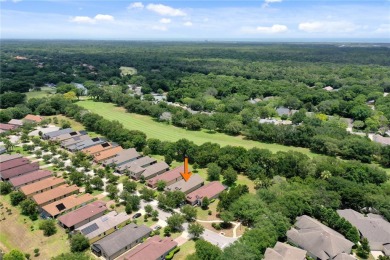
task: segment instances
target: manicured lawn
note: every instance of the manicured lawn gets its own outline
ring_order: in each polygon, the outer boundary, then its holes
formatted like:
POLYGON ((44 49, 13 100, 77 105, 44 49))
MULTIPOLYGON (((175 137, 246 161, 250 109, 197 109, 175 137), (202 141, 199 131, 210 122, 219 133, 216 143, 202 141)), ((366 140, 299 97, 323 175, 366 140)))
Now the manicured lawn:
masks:
POLYGON ((26 92, 27 99, 36 98, 40 98, 52 96, 55 92, 56 91, 52 88, 46 87, 42 87, 40 91, 36 91, 26 92))
POLYGON ((180 246, 180 251, 175 254, 173 258, 175 260, 182 260, 186 259, 187 256, 191 254, 195 253, 195 242, 192 240, 187 241, 187 242, 180 246))
POLYGON ((61 227, 57 226, 57 233, 49 237, 45 237, 42 231, 38 229, 39 223, 41 220, 32 221, 27 217, 20 214, 20 209, 10 205, 9 195, 5 196, 0 196, 0 202, 3 203, 3 208, 0 209, 0 212, 5 214, 1 216, 0 227, 0 247, 7 252, 15 248, 20 250, 25 253, 30 253, 32 257, 34 255, 33 251, 36 247, 40 249, 40 255, 38 259, 48 259, 59 254, 69 252, 70 249, 66 233, 61 227), (12 210, 12 215, 8 215, 5 211, 6 207, 12 210), (4 215, 5 219, 2 219, 4 215))
POLYGON ((270 144, 254 141, 246 140, 241 136, 235 137, 220 133, 216 133, 212 134, 205 131, 190 131, 167 124, 154 121, 152 117, 130 113, 128 113, 122 108, 110 103, 95 102, 91 100, 86 100, 76 103, 79 105, 110 120, 117 120, 123 124, 127 129, 138 130, 144 132, 148 138, 156 138, 163 141, 176 141, 183 138, 190 140, 199 145, 208 142, 212 142, 220 144, 222 146, 232 145, 233 146, 241 146, 248 149, 254 147, 262 148, 271 150, 272 152, 293 150, 302 152, 310 156, 316 156, 308 150, 310 149, 296 147, 292 147, 275 144, 270 144))
POLYGON ((219 201, 217 198, 214 202, 209 205, 208 209, 204 210, 200 207, 196 207, 197 211, 197 219, 202 220, 208 221, 217 220, 221 220, 216 216, 217 212, 217 206, 219 201), (212 215, 208 215, 209 209, 212 213, 212 215))

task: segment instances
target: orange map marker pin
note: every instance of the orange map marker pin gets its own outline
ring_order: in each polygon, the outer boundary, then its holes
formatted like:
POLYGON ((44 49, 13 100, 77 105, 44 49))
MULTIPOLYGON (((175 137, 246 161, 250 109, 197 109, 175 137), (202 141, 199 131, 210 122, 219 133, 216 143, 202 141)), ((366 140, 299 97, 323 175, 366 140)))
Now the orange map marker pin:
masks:
POLYGON ((184 159, 184 172, 182 172, 180 173, 184 180, 187 181, 188 181, 192 174, 192 172, 189 172, 188 169, 188 158, 187 155, 184 159))

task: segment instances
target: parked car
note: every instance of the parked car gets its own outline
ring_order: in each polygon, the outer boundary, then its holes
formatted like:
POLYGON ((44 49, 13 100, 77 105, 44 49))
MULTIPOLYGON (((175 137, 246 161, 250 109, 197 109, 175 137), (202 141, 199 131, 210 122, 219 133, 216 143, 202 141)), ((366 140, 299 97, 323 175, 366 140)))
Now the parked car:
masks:
POLYGON ((143 214, 139 213, 136 213, 135 216, 134 214, 132 218, 134 219, 138 218, 143 214))
POLYGON ((158 225, 154 227, 153 230, 156 230, 154 231, 159 230, 162 229, 160 228, 162 227, 158 225))

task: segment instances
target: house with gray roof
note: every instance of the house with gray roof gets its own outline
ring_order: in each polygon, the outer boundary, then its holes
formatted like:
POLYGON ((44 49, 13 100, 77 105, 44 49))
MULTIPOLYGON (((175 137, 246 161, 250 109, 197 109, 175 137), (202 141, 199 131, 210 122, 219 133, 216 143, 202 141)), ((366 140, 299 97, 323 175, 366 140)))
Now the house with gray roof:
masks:
POLYGON ((68 147, 76 144, 87 140, 91 140, 92 138, 87 135, 83 135, 79 136, 73 137, 72 138, 65 140, 61 142, 61 146, 62 148, 66 148, 68 147))
POLYGON ((119 229, 120 226, 124 226, 130 218, 125 212, 118 213, 114 211, 109 212, 109 213, 75 229, 75 231, 80 233, 84 235, 85 237, 89 239, 90 243, 97 241, 119 229))
POLYGON ((158 162, 156 163, 151 165, 145 168, 141 175, 147 180, 163 173, 169 170, 169 166, 167 163, 163 162, 158 162))
MULTIPOLYGON (((337 213, 348 221, 359 230, 360 235, 368 240, 371 250, 378 251, 385 251, 385 246, 390 244, 390 223, 383 218, 382 216, 375 214, 370 213, 366 215, 364 215, 354 210, 350 209, 345 209, 343 210, 337 210, 337 213)), ((390 255, 388 251, 386 255, 390 255)))
POLYGON ((287 115, 285 116, 290 116, 291 114, 291 110, 289 108, 283 107, 278 107, 276 110, 277 114, 280 116, 287 115))
POLYGON ((290 245, 286 243, 277 242, 274 248, 267 248, 265 253, 264 256, 263 260, 305 260, 306 258, 306 251, 290 245))
POLYGON ((332 259, 343 253, 350 254, 354 243, 346 239, 343 235, 328 227, 316 220, 304 214, 303 216, 297 217, 297 221, 294 226, 287 233, 287 237, 288 241, 302 249, 306 250, 309 256, 315 259, 319 259, 323 260, 332 259))
POLYGON ((130 223, 130 224, 111 234, 97 242, 93 243, 91 247, 93 253, 99 257, 101 256, 108 260, 114 259, 128 250, 132 248, 143 241, 143 239, 149 237, 152 231, 152 229, 144 225, 138 227, 135 223, 130 223))
POLYGON ((67 151, 68 150, 72 152, 79 151, 86 148, 90 147, 106 142, 106 138, 96 137, 95 138, 89 139, 86 140, 75 144, 67 147, 67 151))
POLYGON ((87 135, 87 131, 83 130, 79 131, 74 131, 69 133, 63 134, 52 138, 50 139, 56 141, 61 142, 78 136, 87 135))
POLYGON ((186 181, 183 179, 170 185, 165 188, 166 191, 181 191, 187 194, 203 186, 204 182, 204 181, 200 176, 199 174, 194 174, 186 181))
POLYGON ((133 161, 127 163, 116 167, 116 170, 117 172, 123 174, 121 173, 127 172, 131 175, 132 173, 139 174, 140 171, 142 171, 141 167, 142 168, 143 168, 156 162, 156 159, 152 158, 148 156, 145 156, 133 161))
POLYGON ((142 157, 134 148, 128 148, 130 149, 123 150, 120 152, 114 157, 104 161, 103 164, 103 166, 111 165, 120 166, 122 165, 138 159, 142 157))
POLYGON ((9 124, 19 126, 23 126, 24 123, 23 120, 16 119, 12 119, 7 123, 9 124))
POLYGON ((58 136, 72 132, 74 132, 75 131, 71 128, 64 128, 66 129, 61 129, 59 130, 46 133, 44 133, 42 134, 42 138, 46 140, 49 139, 51 139, 58 136))

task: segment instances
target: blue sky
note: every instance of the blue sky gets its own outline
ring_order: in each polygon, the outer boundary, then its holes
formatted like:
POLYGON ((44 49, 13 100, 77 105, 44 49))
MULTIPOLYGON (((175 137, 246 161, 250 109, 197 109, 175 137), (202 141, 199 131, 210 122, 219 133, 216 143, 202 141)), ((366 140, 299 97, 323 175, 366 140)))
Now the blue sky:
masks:
POLYGON ((345 1, 329 0, 325 1, 267 0, 239 1, 209 1, 205 0, 195 1, 115 1, 97 1, 53 0, 43 1, 15 0, 0 0, 0 28, 1 38, 46 39, 238 39, 311 39, 315 38, 330 39, 382 39, 390 41, 390 0, 371 1, 353 0, 345 1))

